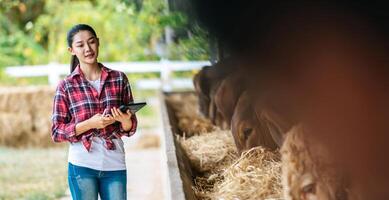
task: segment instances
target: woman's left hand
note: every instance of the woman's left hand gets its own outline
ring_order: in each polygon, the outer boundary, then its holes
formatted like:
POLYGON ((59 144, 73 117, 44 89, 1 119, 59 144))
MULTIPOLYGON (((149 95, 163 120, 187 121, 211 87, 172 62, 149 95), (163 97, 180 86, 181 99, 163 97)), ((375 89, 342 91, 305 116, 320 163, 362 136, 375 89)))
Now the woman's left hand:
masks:
POLYGON ((113 118, 117 121, 121 122, 123 125, 123 123, 127 123, 131 121, 131 119, 132 113, 128 109, 126 113, 121 112, 118 108, 115 107, 111 109, 111 113, 113 118))

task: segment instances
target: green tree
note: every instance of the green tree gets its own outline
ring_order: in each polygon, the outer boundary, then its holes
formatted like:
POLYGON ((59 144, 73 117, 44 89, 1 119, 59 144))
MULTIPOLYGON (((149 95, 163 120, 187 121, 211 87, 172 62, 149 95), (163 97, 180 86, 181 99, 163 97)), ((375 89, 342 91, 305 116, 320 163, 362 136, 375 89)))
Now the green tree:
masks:
POLYGON ((167 12, 165 1, 157 0, 88 0, 81 1, 67 0, 60 1, 54 0, 0 0, 0 80, 5 80, 5 75, 1 68, 5 66, 18 65, 46 64, 50 62, 69 63, 70 55, 67 50, 66 33, 74 24, 85 23, 91 25, 96 31, 101 42, 99 59, 104 62, 125 61, 159 60, 160 56, 157 52, 158 44, 163 43, 166 25, 176 30, 175 42, 169 45, 167 49, 167 58, 177 60, 202 60, 208 58, 208 49, 207 34, 199 28, 189 30, 188 20, 184 14, 176 12, 167 12))
POLYGON ((4 66, 11 65, 36 64, 47 62, 45 49, 33 38, 30 32, 32 24, 39 14, 39 10, 43 7, 43 2, 40 0, 28 1, 24 3, 20 1, 9 1, 0 0, 0 68, 4 66))
POLYGON ((105 61, 121 61, 144 60, 154 60, 158 59, 153 48, 156 40, 161 37, 163 28, 159 22, 159 17, 164 7, 163 2, 156 0, 147 0, 143 2, 141 11, 137 12, 135 6, 118 0, 103 0, 99 1, 95 4, 89 1, 72 2, 68 0, 61 3, 55 0, 47 0, 44 14, 39 17, 34 28, 35 38, 43 38, 47 37, 47 47, 50 61, 64 62, 68 62, 70 56, 67 52, 66 37, 67 31, 74 25, 80 23, 90 24, 96 31, 101 42, 100 60, 105 61))

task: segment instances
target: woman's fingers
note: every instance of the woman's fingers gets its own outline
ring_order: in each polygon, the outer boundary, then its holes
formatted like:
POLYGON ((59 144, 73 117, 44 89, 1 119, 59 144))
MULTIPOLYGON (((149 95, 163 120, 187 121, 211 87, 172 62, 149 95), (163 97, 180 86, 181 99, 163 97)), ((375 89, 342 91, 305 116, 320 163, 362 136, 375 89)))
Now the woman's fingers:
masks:
POLYGON ((114 107, 110 109, 110 114, 107 114, 108 109, 103 112, 105 113, 102 113, 106 115, 98 114, 97 114, 93 117, 97 120, 95 121, 100 124, 100 128, 103 128, 109 125, 114 123, 116 121, 123 122, 129 120, 132 115, 131 111, 129 110, 128 110, 125 112, 120 111, 120 109, 114 107))
POLYGON ((106 121, 110 123, 111 123, 116 120, 111 116, 110 116, 106 118, 106 121))
POLYGON ((121 121, 129 119, 127 118, 130 117, 131 117, 132 113, 128 109, 125 113, 121 111, 119 111, 121 110, 115 107, 111 108, 111 110, 112 118, 117 121, 121 121))
POLYGON ((122 110, 115 108, 116 109, 118 114, 120 115, 118 116, 123 116, 123 112, 120 111, 122 110))
POLYGON ((113 118, 116 119, 118 114, 117 113, 115 108, 112 108, 111 111, 113 118))
POLYGON ((107 115, 103 117, 102 118, 102 122, 104 126, 112 124, 115 120, 109 113, 108 115, 107 115))
POLYGON ((113 118, 117 120, 119 118, 123 116, 123 113, 117 108, 115 107, 111 109, 111 112, 113 116, 113 118))
POLYGON ((106 114, 104 117, 103 115, 104 119, 112 119, 113 118, 111 114, 106 114))

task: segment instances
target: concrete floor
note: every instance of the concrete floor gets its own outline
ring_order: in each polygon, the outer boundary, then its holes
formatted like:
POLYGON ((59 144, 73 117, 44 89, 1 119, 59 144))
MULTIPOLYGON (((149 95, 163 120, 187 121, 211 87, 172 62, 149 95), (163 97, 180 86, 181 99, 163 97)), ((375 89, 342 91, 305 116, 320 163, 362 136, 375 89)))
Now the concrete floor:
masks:
POLYGON ((150 149, 148 150, 141 150, 127 153, 127 164, 128 188, 127 193, 128 191, 127 199, 132 200, 154 200, 163 199, 162 181, 161 166, 161 158, 159 149, 150 149))
MULTIPOLYGON (((138 129, 135 135, 129 138, 124 138, 123 140, 125 144, 126 152, 127 176, 127 194, 128 192, 127 200, 164 200, 166 194, 164 194, 165 183, 163 167, 163 155, 162 148, 138 149, 131 149, 138 141, 142 134, 154 134, 158 135, 161 141, 163 137, 162 121, 160 118, 160 109, 157 109, 156 127, 148 129, 138 129)), ((157 98, 147 100, 148 104, 155 107, 160 108, 159 101, 157 98)), ((142 123, 140 118, 140 123, 142 123)))

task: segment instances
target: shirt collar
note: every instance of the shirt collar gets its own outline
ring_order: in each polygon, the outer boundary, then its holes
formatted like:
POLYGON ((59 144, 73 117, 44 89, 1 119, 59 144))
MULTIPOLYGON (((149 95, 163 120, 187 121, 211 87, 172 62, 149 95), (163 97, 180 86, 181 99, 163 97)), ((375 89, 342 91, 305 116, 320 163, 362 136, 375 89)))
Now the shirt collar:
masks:
MULTIPOLYGON (((70 75, 71 79, 72 78, 76 76, 82 76, 82 77, 84 76, 83 73, 80 68, 80 67, 79 63, 74 70, 70 75)), ((107 76, 109 72, 113 71, 112 70, 104 66, 103 64, 99 63, 97 64, 101 67, 102 71, 102 75, 105 76, 107 76)))

